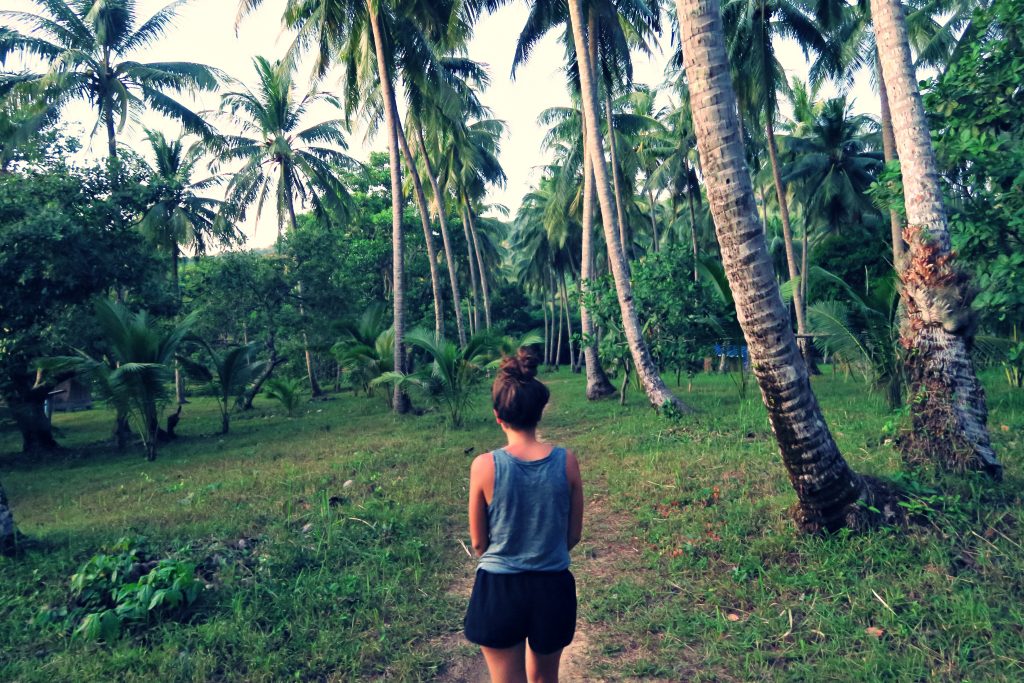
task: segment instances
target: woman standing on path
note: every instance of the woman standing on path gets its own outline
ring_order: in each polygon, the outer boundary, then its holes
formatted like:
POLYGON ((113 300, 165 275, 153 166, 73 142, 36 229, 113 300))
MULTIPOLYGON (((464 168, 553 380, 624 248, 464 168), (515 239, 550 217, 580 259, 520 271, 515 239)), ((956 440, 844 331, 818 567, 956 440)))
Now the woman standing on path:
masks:
POLYGON ((537 441, 536 429, 550 394, 548 388, 536 379, 537 358, 522 348, 516 357, 504 360, 492 387, 494 414, 508 441, 508 446, 476 457, 470 470, 469 515, 471 541, 479 560, 474 587, 465 619, 466 639, 481 646, 493 683, 557 683, 559 663, 563 648, 571 642, 575 633, 576 611, 575 581, 569 569, 569 552, 582 538, 583 492, 578 460, 570 450, 537 441))

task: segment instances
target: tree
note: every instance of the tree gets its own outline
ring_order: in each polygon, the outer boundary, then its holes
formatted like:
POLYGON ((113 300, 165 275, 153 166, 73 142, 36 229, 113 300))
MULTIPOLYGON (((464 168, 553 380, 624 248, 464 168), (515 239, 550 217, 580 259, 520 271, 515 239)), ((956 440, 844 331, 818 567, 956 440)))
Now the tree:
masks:
POLYGON ((751 362, 784 463, 799 498, 795 516, 799 527, 809 532, 859 526, 877 519, 874 509, 891 516, 899 510, 881 499, 882 489, 850 469, 831 436, 813 392, 785 310, 768 253, 740 137, 736 105, 718 3, 701 0, 675 0, 700 158, 728 281, 734 297, 738 319, 748 345, 751 362))
POLYGON ((156 306, 167 305, 166 279, 153 277, 162 271, 135 226, 149 199, 142 172, 126 165, 118 170, 116 180, 102 167, 75 169, 64 166, 64 144, 57 141, 55 148, 26 168, 0 176, 0 289, 18 294, 0 298, 0 329, 4 330, 0 351, 0 395, 21 433, 25 452, 58 447, 43 407, 49 391, 55 387, 47 380, 40 382, 33 362, 37 358, 65 352, 72 343, 79 344, 94 331, 82 323, 93 298, 113 290, 138 295, 156 306))
POLYGON ((168 398, 168 385, 173 377, 172 368, 180 347, 188 335, 195 318, 194 314, 168 329, 161 329, 146 311, 132 312, 120 303, 101 298, 95 302, 95 317, 107 347, 107 354, 98 359, 80 351, 78 356, 51 357, 42 361, 42 367, 56 372, 69 371, 92 380, 105 400, 115 408, 120 419, 126 417, 134 423, 146 451, 147 460, 156 460, 160 430, 159 418, 162 405, 168 398))
POLYGON ((971 307, 974 291, 966 274, 959 268, 952 250, 935 158, 912 63, 902 6, 895 0, 872 0, 871 7, 880 61, 893 117, 895 138, 902 174, 907 223, 903 236, 908 245, 907 261, 901 273, 902 297, 908 320, 901 341, 909 353, 908 389, 911 396, 912 435, 901 443, 905 459, 913 463, 933 463, 943 468, 983 470, 998 480, 1003 470, 993 451, 987 427, 987 404, 968 351, 975 324, 971 307))
MULTIPOLYGON (((817 63, 812 65, 811 74, 818 74, 823 70, 822 63, 827 63, 835 46, 828 45, 825 35, 802 4, 788 0, 727 0, 722 9, 730 62, 737 76, 737 88, 740 94, 741 107, 757 120, 763 120, 771 171, 781 220, 789 278, 795 280, 802 274, 796 257, 786 188, 781 173, 774 125, 778 117, 778 92, 787 86, 786 74, 775 54, 774 41, 776 37, 785 36, 795 39, 805 54, 817 53, 817 63)), ((793 293, 798 334, 806 335, 805 301, 798 287, 793 293)), ((816 373, 809 342, 802 336, 800 342, 803 356, 816 373)), ((828 3, 821 3, 817 8, 827 7, 828 3)))
POLYGON ((244 402, 246 387, 266 369, 267 362, 254 362, 251 357, 256 353, 258 344, 254 342, 244 345, 231 347, 221 352, 216 351, 207 341, 199 341, 211 361, 212 372, 204 365, 193 361, 188 363, 188 368, 194 376, 213 385, 217 392, 216 396, 221 413, 221 434, 228 434, 230 425, 230 413, 233 403, 240 405, 244 402))
POLYGON ((244 238, 236 227, 219 214, 223 202, 196 194, 209 190, 218 182, 216 177, 193 181, 193 176, 204 154, 204 145, 196 142, 186 148, 183 138, 169 140, 160 132, 147 130, 146 134, 153 160, 148 166, 149 176, 147 183, 155 192, 155 202, 146 212, 140 224, 141 229, 158 249, 168 254, 171 260, 171 271, 175 292, 179 290, 179 263, 182 247, 190 248, 195 256, 205 254, 208 245, 212 243, 225 247, 240 243, 244 238))
MULTIPOLYGON (((242 134, 223 136, 218 154, 222 162, 242 161, 244 166, 231 178, 226 191, 226 202, 244 217, 245 209, 257 201, 257 220, 265 201, 273 191, 276 201, 279 236, 285 224, 292 232, 298 228, 295 198, 310 202, 317 216, 327 221, 328 216, 344 217, 348 209, 348 193, 339 176, 340 169, 354 167, 357 163, 338 149, 346 147, 342 120, 327 120, 303 128, 303 118, 311 106, 321 101, 337 105, 337 100, 331 95, 313 90, 296 99, 292 61, 270 62, 261 56, 253 61, 259 81, 257 92, 247 89, 222 95, 222 109, 229 113, 241 128, 242 134)), ((305 352, 308 378, 314 399, 322 393, 314 371, 312 356, 307 338, 305 352)), ((298 282, 300 314, 304 316, 301 300, 304 286, 298 282)))
POLYGON ((670 402, 678 410, 690 410, 668 388, 658 373, 642 335, 628 274, 628 269, 616 217, 617 213, 605 159, 603 138, 598 124, 599 112, 597 93, 597 67, 592 62, 587 42, 586 23, 582 0, 569 0, 569 15, 579 69, 588 152, 592 161, 596 191, 601 212, 606 244, 621 308, 623 328, 630 347, 637 373, 652 404, 659 408, 670 402))
MULTIPOLYGON (((49 105, 58 109, 71 100, 84 99, 97 111, 97 126, 105 125, 109 160, 117 159, 117 131, 147 106, 178 122, 190 133, 209 137, 212 131, 202 118, 168 94, 217 89, 219 74, 210 67, 190 62, 138 62, 131 56, 146 49, 165 36, 183 2, 172 2, 138 25, 136 21, 138 0, 33 0, 42 13, 3 11, 0 17, 31 26, 31 32, 26 34, 10 27, 0 27, 0 64, 13 52, 40 58, 48 64, 48 70, 23 81, 18 87, 26 88, 49 105)), ((0 90, 10 75, 0 76, 0 90)))

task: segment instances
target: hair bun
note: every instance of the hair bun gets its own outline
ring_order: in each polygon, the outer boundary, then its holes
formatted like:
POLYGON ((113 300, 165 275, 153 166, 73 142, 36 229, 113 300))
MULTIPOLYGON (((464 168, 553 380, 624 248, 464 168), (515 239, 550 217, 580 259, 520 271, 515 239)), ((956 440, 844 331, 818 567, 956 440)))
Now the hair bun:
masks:
POLYGON ((533 351, 525 347, 521 347, 515 356, 506 357, 501 364, 500 371, 511 378, 522 382, 526 382, 534 378, 537 374, 537 369, 539 365, 539 359, 533 351))

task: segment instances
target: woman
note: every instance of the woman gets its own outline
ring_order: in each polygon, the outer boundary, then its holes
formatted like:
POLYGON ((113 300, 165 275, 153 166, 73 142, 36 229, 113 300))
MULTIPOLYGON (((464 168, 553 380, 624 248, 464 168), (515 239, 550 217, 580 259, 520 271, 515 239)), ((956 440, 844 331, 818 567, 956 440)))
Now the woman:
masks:
POLYGON ((479 560, 474 587, 465 619, 466 639, 481 646, 493 683, 557 683, 561 653, 574 637, 576 616, 575 580, 569 570, 569 551, 581 540, 584 493, 578 462, 572 451, 538 441, 536 430, 550 395, 547 387, 536 379, 538 358, 521 348, 516 357, 504 359, 492 389, 494 414, 509 443, 504 447, 477 457, 470 468, 469 515, 471 541, 479 560))

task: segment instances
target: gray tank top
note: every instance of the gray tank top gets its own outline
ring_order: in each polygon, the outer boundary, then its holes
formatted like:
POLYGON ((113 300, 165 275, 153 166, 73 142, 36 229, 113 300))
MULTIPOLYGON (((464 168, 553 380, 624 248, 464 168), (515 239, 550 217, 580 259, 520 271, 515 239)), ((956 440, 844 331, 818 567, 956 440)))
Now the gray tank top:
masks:
POLYGON ((569 568, 570 561, 567 543, 570 503, 570 488, 566 473, 566 450, 556 446, 546 458, 533 461, 520 460, 501 449, 493 451, 495 470, 493 498, 487 509, 489 544, 477 567, 492 573, 515 573, 529 571, 559 571, 569 568))

